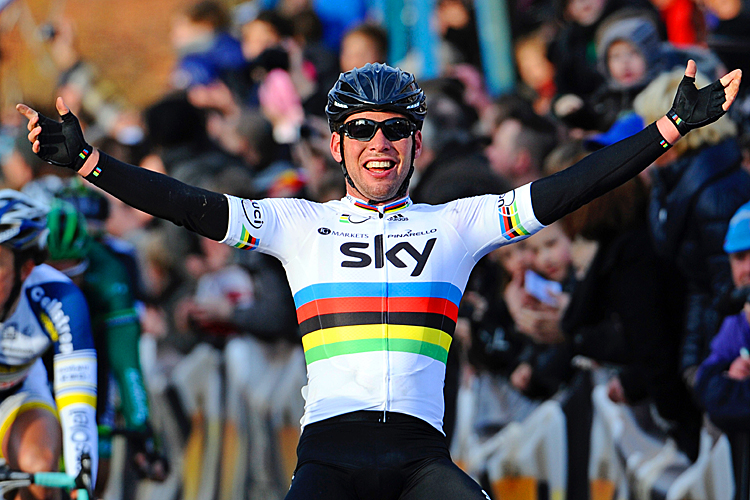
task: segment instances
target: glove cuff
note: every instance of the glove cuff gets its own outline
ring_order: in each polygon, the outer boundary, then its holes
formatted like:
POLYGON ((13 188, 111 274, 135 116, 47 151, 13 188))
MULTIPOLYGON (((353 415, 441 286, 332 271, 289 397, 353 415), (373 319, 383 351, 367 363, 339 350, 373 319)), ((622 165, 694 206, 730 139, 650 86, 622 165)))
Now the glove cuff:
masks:
POLYGON ((668 111, 666 115, 668 119, 672 122, 680 134, 682 136, 686 135, 690 130, 686 123, 683 119, 679 117, 674 107, 668 111))
POLYGON ((93 150, 91 146, 86 143, 84 143, 82 148, 76 157, 74 163, 72 167, 76 172, 80 171, 89 157, 93 150))

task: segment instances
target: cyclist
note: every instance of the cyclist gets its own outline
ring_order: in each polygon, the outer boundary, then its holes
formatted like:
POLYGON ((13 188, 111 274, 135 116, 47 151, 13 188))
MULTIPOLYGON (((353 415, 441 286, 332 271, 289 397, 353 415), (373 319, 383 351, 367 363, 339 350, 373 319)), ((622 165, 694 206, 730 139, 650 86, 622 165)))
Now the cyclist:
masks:
MULTIPOLYGON (((97 462, 97 435, 95 419, 97 363, 86 302, 80 290, 63 274, 43 263, 46 255, 46 207, 17 191, 7 189, 0 191, 0 296, 2 339, 0 343, 0 436, 3 456, 11 468, 29 472, 56 471, 59 465, 61 442, 66 471, 74 476, 80 468, 80 455, 86 451, 92 456, 94 468, 97 462), (54 399, 51 394, 42 355, 53 347, 54 399)), ((21 498, 46 498, 54 493, 32 486, 19 492, 21 498)))
POLYGON ((114 389, 111 382, 113 378, 119 390, 120 408, 128 435, 141 437, 130 441, 137 445, 142 456, 137 457, 139 472, 145 474, 146 451, 152 452, 149 418, 148 396, 143 382, 138 351, 141 331, 139 318, 134 307, 134 300, 127 271, 118 258, 106 247, 88 234, 86 218, 70 203, 57 199, 52 202, 50 211, 47 217, 49 264, 73 280, 83 293, 89 306, 95 346, 99 355, 97 420, 99 428, 99 481, 97 490, 102 492, 105 486, 112 449, 112 431, 115 426, 114 389))
POLYGON ((296 303, 308 373, 297 467, 286 499, 402 498, 411 500, 439 498, 488 499, 479 485, 452 463, 442 431, 445 364, 461 296, 472 267, 489 251, 533 233, 639 173, 689 130, 720 118, 737 95, 741 73, 738 69, 700 91, 694 86, 695 63, 690 61, 670 114, 633 136, 593 154, 566 170, 500 195, 462 199, 436 206, 413 204, 408 195, 409 178, 422 147, 421 127, 426 111, 425 96, 411 74, 383 64, 369 64, 342 74, 329 93, 327 111, 331 131, 330 152, 341 163, 347 184, 347 197, 322 204, 296 199, 246 200, 188 186, 173 179, 120 162, 86 145, 76 118, 58 97, 57 108, 64 122, 54 121, 21 104, 17 109, 28 118, 32 149, 44 159, 76 170, 88 180, 133 206, 238 248, 267 252, 283 262, 296 303))
POLYGON ((145 295, 143 288, 136 249, 134 245, 127 241, 112 235, 106 231, 106 223, 110 213, 110 203, 105 194, 88 186, 84 185, 84 180, 78 177, 66 180, 63 186, 55 192, 55 197, 71 203, 85 219, 88 232, 92 238, 105 246, 124 266, 128 274, 129 286, 136 303, 136 310, 140 312, 145 295))

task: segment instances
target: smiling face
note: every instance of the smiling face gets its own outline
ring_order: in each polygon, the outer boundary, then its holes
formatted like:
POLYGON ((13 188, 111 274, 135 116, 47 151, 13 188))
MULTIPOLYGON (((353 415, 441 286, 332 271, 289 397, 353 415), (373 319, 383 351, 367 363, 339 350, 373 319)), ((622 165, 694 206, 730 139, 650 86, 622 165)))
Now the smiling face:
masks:
MULTIPOLYGON (((414 148, 414 159, 418 158, 422 149, 422 138, 421 131, 416 131, 413 136, 391 142, 384 135, 382 129, 378 129, 373 138, 368 141, 358 141, 336 132, 332 133, 330 148, 333 158, 338 162, 342 162, 341 149, 341 141, 343 140, 344 161, 348 172, 356 188, 347 183, 347 193, 358 198, 383 203, 389 201, 395 197, 409 172, 412 155, 412 148, 414 148)), ((366 111, 349 116, 344 123, 357 119, 368 119, 381 122, 390 118, 403 117, 395 112, 366 111)))

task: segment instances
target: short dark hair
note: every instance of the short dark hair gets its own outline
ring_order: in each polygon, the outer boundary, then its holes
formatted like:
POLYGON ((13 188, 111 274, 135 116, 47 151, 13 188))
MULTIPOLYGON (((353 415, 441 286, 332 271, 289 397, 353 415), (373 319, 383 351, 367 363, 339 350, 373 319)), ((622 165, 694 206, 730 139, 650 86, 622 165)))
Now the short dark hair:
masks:
POLYGON ((640 177, 635 177, 613 190, 608 192, 566 216, 561 220, 565 231, 571 238, 579 235, 586 239, 596 241, 606 241, 620 233, 632 229, 645 220, 648 200, 648 191, 640 177))
POLYGON ((217 31, 227 29, 230 25, 231 19, 229 14, 223 4, 215 0, 203 0, 187 8, 186 14, 188 18, 197 23, 203 22, 211 25, 217 31))
POLYGON ((289 19, 283 16, 273 9, 267 9, 260 12, 254 20, 257 21, 263 22, 272 26, 281 38, 286 38, 294 36, 294 30, 292 24, 289 19))
POLYGON ((388 32, 381 26, 371 22, 365 22, 352 28, 345 33, 344 38, 354 34, 358 34, 367 37, 375 46, 377 51, 382 55, 382 60, 378 62, 385 62, 388 52, 388 32))
POLYGON ((311 9, 305 9, 291 16, 290 21, 292 24, 295 36, 301 38, 306 42, 315 42, 320 41, 323 35, 323 25, 318 15, 311 9))

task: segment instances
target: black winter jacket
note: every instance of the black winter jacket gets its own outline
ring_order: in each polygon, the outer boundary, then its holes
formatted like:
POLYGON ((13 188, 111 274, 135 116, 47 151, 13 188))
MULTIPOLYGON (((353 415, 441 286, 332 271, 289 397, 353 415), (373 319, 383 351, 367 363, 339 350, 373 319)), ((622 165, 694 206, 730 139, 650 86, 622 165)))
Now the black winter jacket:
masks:
POLYGON ((723 249, 723 243, 730 219, 739 207, 750 199, 750 175, 740 167, 741 154, 735 139, 730 139, 683 156, 668 166, 653 171, 653 182, 649 211, 649 229, 657 254, 676 263, 687 282, 686 321, 682 352, 682 370, 699 365, 707 355, 709 343, 718 330, 721 318, 716 308, 717 303, 732 287, 731 274, 728 258, 723 249))

